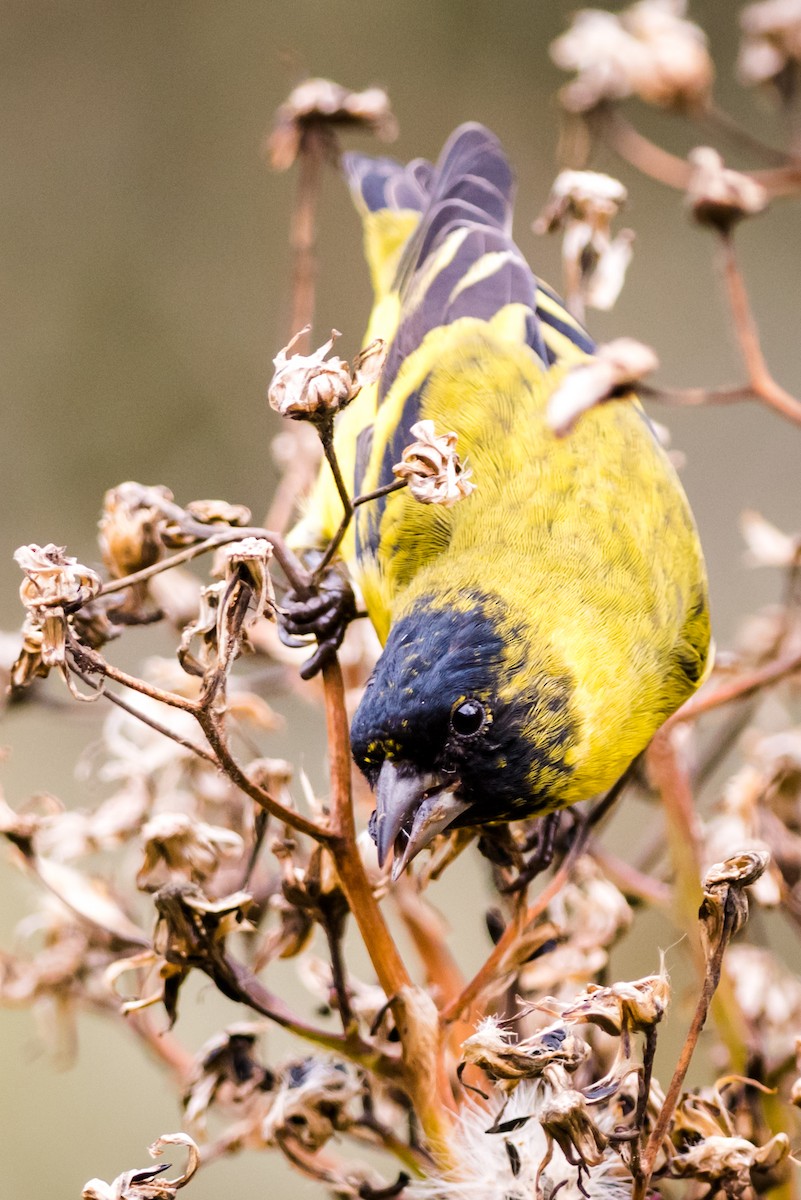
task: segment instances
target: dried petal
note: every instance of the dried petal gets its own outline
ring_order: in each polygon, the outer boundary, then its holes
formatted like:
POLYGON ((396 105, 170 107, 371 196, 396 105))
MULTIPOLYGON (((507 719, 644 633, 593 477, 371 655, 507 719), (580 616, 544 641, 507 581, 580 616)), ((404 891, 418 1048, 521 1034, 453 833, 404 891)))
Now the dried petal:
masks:
POLYGON ((463 1060, 479 1067, 504 1090, 514 1087, 520 1080, 541 1077, 545 1070, 555 1065, 570 1073, 574 1072, 589 1055, 589 1047, 584 1041, 571 1034, 560 1024, 554 1024, 525 1039, 514 1041, 512 1031, 503 1028, 495 1017, 489 1016, 481 1021, 475 1033, 466 1039, 462 1046, 463 1060))
POLYGON ((186 511, 195 519, 205 524, 214 524, 218 523, 235 526, 247 526, 251 520, 251 510, 245 506, 232 504, 222 500, 199 500, 189 502, 186 507, 186 511))
POLYGON ((754 510, 746 510, 741 514, 740 527, 748 548, 745 560, 750 566, 762 566, 785 567, 796 565, 801 557, 801 534, 788 535, 784 533, 754 510))
POLYGON ((153 891, 174 875, 181 876, 200 884, 214 874, 223 860, 241 857, 244 847, 242 838, 231 830, 198 821, 186 814, 165 812, 153 817, 143 826, 141 835, 144 843, 144 859, 136 877, 137 888, 153 891))
POLYGON ((659 365, 656 354, 648 347, 630 338, 620 338, 599 348, 594 356, 570 368, 550 398, 547 411, 547 419, 550 426, 559 437, 570 432, 580 416, 598 404, 625 396, 634 386, 659 365))
POLYGON ((619 982, 607 987, 591 984, 570 1003, 562 1003, 551 996, 535 1003, 535 1008, 558 1016, 567 1023, 593 1023, 615 1037, 626 1031, 647 1030, 659 1023, 667 1010, 670 998, 670 987, 666 974, 659 974, 628 982, 619 982))
POLYGON ((402 462, 393 466, 393 473, 397 478, 407 480, 410 493, 421 503, 452 507, 455 503, 471 494, 476 485, 469 482, 471 471, 462 465, 455 447, 457 438, 454 432, 436 436, 433 420, 423 420, 412 426, 409 432, 417 440, 402 450, 402 462))
POLYGON ((162 1178, 163 1172, 170 1169, 170 1164, 149 1168, 131 1170, 119 1176, 109 1184, 99 1179, 92 1179, 85 1184, 82 1193, 82 1200, 172 1200, 178 1190, 185 1186, 195 1174, 200 1164, 200 1157, 197 1145, 189 1135, 181 1132, 163 1135, 147 1149, 153 1158, 160 1157, 166 1145, 177 1145, 186 1148, 188 1155, 186 1169, 177 1179, 169 1180, 162 1178))
POLYGON ((590 1116, 586 1101, 582 1093, 571 1089, 566 1089, 550 1096, 540 1109, 538 1117, 544 1131, 557 1143, 569 1162, 582 1164, 587 1167, 599 1165, 603 1162, 607 1139, 597 1127, 590 1116))

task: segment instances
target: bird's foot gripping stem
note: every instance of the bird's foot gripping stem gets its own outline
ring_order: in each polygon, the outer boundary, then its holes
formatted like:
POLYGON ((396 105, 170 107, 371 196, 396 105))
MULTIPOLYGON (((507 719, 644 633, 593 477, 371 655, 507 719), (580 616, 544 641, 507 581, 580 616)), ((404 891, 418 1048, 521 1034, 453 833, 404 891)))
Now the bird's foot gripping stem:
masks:
POLYGON ((289 647, 308 646, 316 639, 317 648, 300 669, 302 679, 309 679, 319 672, 337 651, 342 642, 348 625, 357 615, 355 597, 344 567, 337 563, 325 568, 319 579, 301 592, 292 590, 284 596, 278 615, 279 635, 282 642, 289 647))

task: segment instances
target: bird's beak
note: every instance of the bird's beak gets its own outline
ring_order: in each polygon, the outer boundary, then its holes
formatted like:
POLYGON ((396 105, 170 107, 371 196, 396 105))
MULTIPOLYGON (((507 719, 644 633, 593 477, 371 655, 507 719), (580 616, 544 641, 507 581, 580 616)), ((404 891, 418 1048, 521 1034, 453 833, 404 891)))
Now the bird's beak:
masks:
POLYGON ((398 765, 386 759, 380 770, 375 789, 376 803, 375 835, 379 864, 383 866, 392 847, 395 851, 392 878, 396 879, 416 854, 469 807, 468 803, 456 795, 453 777, 435 773, 414 771, 405 764, 398 765))

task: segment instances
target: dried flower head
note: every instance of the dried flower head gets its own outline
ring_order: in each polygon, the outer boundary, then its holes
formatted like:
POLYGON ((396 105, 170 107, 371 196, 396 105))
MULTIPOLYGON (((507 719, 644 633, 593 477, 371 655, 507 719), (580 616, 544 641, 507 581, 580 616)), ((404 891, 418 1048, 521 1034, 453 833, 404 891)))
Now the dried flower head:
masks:
POLYGON ((571 367, 556 388, 548 403, 547 419, 550 426, 558 436, 565 436, 573 427, 580 416, 598 404, 625 397, 646 375, 657 369, 659 362, 653 350, 631 338, 620 338, 598 348, 594 356, 571 367))
POLYGON ((256 1061, 255 1050, 260 1026, 252 1023, 242 1023, 229 1027, 206 1042, 197 1054, 192 1072, 187 1081, 183 1095, 186 1123, 196 1132, 205 1133, 207 1113, 211 1107, 232 1109, 240 1116, 250 1112, 252 1107, 260 1108, 269 1104, 269 1094, 274 1085, 274 1074, 256 1061))
POLYGON ((163 550, 162 533, 166 521, 162 501, 173 502, 173 494, 163 486, 147 487, 132 481, 121 484, 105 493, 102 513, 99 523, 99 542, 103 560, 113 578, 121 578, 157 562, 163 550))
POLYGON ((670 985, 665 973, 629 982, 619 982, 606 987, 590 984, 583 993, 567 1003, 561 1003, 551 996, 535 1003, 535 1008, 557 1016, 566 1023, 592 1023, 611 1035, 618 1036, 627 1031, 641 1031, 649 1029, 660 1022, 666 1011, 670 1000, 670 985))
POLYGON ((751 1172, 759 1172, 775 1167, 785 1160, 789 1153, 789 1140, 786 1134, 780 1132, 761 1148, 741 1137, 709 1136, 671 1160, 671 1174, 679 1178, 689 1177, 701 1182, 713 1185, 714 1190, 723 1189, 728 1197, 738 1198, 751 1191, 754 1181, 751 1172))
POLYGON ((623 230, 612 240, 611 223, 628 197, 625 187, 611 176, 589 171, 565 170, 558 175, 552 187, 548 202, 532 227, 535 233, 542 234, 563 231, 562 257, 566 296, 569 304, 576 298, 597 309, 606 310, 612 308, 620 293, 631 258, 634 235, 631 230, 623 230))
POLYGON ((268 389, 268 402, 280 415, 298 420, 316 420, 329 419, 353 400, 365 386, 378 380, 386 355, 386 345, 382 339, 376 339, 354 358, 352 366, 338 357, 326 358, 340 332, 333 330, 329 341, 309 355, 288 353, 309 330, 309 325, 293 337, 274 359, 275 372, 268 389))
POLYGON ((771 856, 764 850, 749 850, 714 865, 707 872, 703 882, 703 898, 699 913, 702 934, 708 953, 715 952, 724 937, 727 941, 744 926, 748 917, 748 901, 745 888, 757 881, 768 866, 771 856))
POLYGON ((739 1010, 751 1030, 751 1040, 766 1070, 769 1074, 786 1062, 788 1051, 789 1031, 801 1030, 801 981, 768 949, 738 941, 730 946, 725 957, 726 974, 732 983, 739 1010))
POLYGON ((569 112, 586 112, 606 102, 615 102, 634 95, 657 106, 681 110, 698 108, 708 100, 714 76, 714 70, 703 31, 685 18, 686 0, 641 0, 617 15, 596 9, 584 9, 574 15, 571 28, 551 45, 551 55, 556 65, 565 70, 577 72, 577 77, 560 92, 560 99, 569 112))
POLYGON ((801 61, 801 3, 797 0, 762 0, 745 6, 740 13, 740 23, 743 35, 737 65, 741 81, 747 85, 766 85, 772 88, 784 102, 789 102, 795 94, 798 83, 798 72, 801 61))
POLYGON ((726 167, 720 154, 712 147, 695 147, 688 156, 690 171, 687 194, 687 204, 697 222, 726 232, 737 222, 745 217, 756 215, 767 207, 769 197, 766 189, 750 176, 726 167))
POLYGON ((397 123, 391 110, 388 96, 384 90, 376 87, 360 92, 353 92, 327 79, 313 78, 305 81, 295 88, 277 111, 272 131, 266 141, 266 150, 271 166, 277 170, 285 170, 290 167, 303 147, 304 138, 312 128, 326 136, 328 147, 332 148, 334 129, 338 126, 361 127, 385 141, 392 141, 397 135, 397 123))
POLYGON ((174 1180, 163 1179, 163 1173, 171 1168, 169 1164, 148 1168, 130 1170, 109 1183, 95 1178, 85 1184, 82 1193, 82 1200, 173 1200, 177 1192, 189 1182, 201 1164, 198 1147, 189 1135, 180 1132, 162 1135, 148 1149, 152 1157, 156 1158, 162 1155, 166 1146, 173 1145, 184 1147, 187 1151, 187 1164, 183 1173, 174 1180))
POLYGON ((142 828, 141 835, 144 845, 144 858, 136 877, 137 888, 150 891, 155 890, 171 878, 182 877, 196 883, 202 883, 216 872, 223 860, 241 858, 244 846, 242 838, 232 830, 210 825, 180 812, 163 812, 151 818, 142 828))
POLYGON ((416 440, 402 451, 402 461, 393 467, 393 473, 398 479, 407 480, 409 490, 416 500, 425 504, 438 504, 448 508, 472 493, 476 485, 470 482, 471 471, 462 464, 456 448, 457 435, 452 432, 437 436, 433 420, 422 420, 412 426, 410 432, 416 440))
POLYGON ((297 1141, 309 1150, 319 1150, 336 1132, 346 1130, 358 1116, 358 1102, 363 1095, 364 1087, 353 1066, 345 1061, 321 1057, 292 1060, 281 1069, 272 1105, 263 1125, 263 1136, 268 1143, 283 1136, 297 1141))
MULTIPOLYGON (((489 1111, 467 1100, 460 1110, 452 1137, 452 1167, 441 1174, 435 1169, 425 1180, 409 1183, 404 1193, 404 1200, 527 1200, 533 1197, 558 1197, 562 1200, 585 1200, 588 1195, 597 1200, 625 1200, 632 1193, 632 1178, 613 1149, 588 1155, 596 1160, 595 1165, 585 1166, 575 1153, 575 1143, 566 1139, 570 1157, 565 1154, 559 1141, 544 1130, 538 1113, 553 1100, 553 1094, 538 1081, 523 1081, 501 1104, 493 1097, 489 1111)), ((554 1113, 554 1128, 561 1126, 560 1114, 554 1113)))
POLYGON ((502 1090, 512 1090, 520 1080, 540 1077, 550 1068, 556 1066, 569 1073, 574 1073, 589 1055, 589 1047, 583 1040, 572 1034, 561 1024, 554 1024, 525 1039, 515 1040, 511 1030, 503 1028, 496 1017, 488 1016, 480 1022, 476 1032, 463 1042, 462 1051, 464 1061, 480 1067, 490 1079, 497 1082, 502 1090))

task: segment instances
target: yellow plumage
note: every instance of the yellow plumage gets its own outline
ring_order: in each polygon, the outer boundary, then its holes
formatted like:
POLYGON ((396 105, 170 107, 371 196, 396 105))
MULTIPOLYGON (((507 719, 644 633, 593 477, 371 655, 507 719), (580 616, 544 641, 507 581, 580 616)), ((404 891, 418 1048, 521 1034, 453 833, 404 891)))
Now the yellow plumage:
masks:
MULTIPOLYGON (((354 753, 378 791, 379 818, 392 833, 378 839, 383 855, 398 833, 415 853, 453 815, 466 825, 557 808, 591 796, 613 783, 663 722, 694 690, 702 677, 710 643, 705 571, 695 526, 681 486, 636 399, 616 400, 584 416, 569 437, 557 438, 545 422, 546 403, 570 363, 588 357, 592 343, 555 297, 533 279, 508 233, 510 176, 496 139, 476 125, 456 132, 436 171, 424 173, 420 208, 391 206, 392 187, 401 195, 414 169, 376 160, 384 186, 377 189, 370 159, 354 159, 349 169, 356 193, 369 195, 375 211, 365 211, 366 245, 378 298, 367 335, 393 341, 386 378, 363 392, 340 419, 335 445, 347 482, 362 494, 386 483, 416 419, 432 419, 438 432, 456 431, 460 455, 469 459, 477 491, 450 509, 419 503, 405 490, 363 507, 343 551, 386 649, 354 724, 354 753)), ((294 538, 299 545, 322 545, 339 523, 342 507, 325 470, 294 538)))

